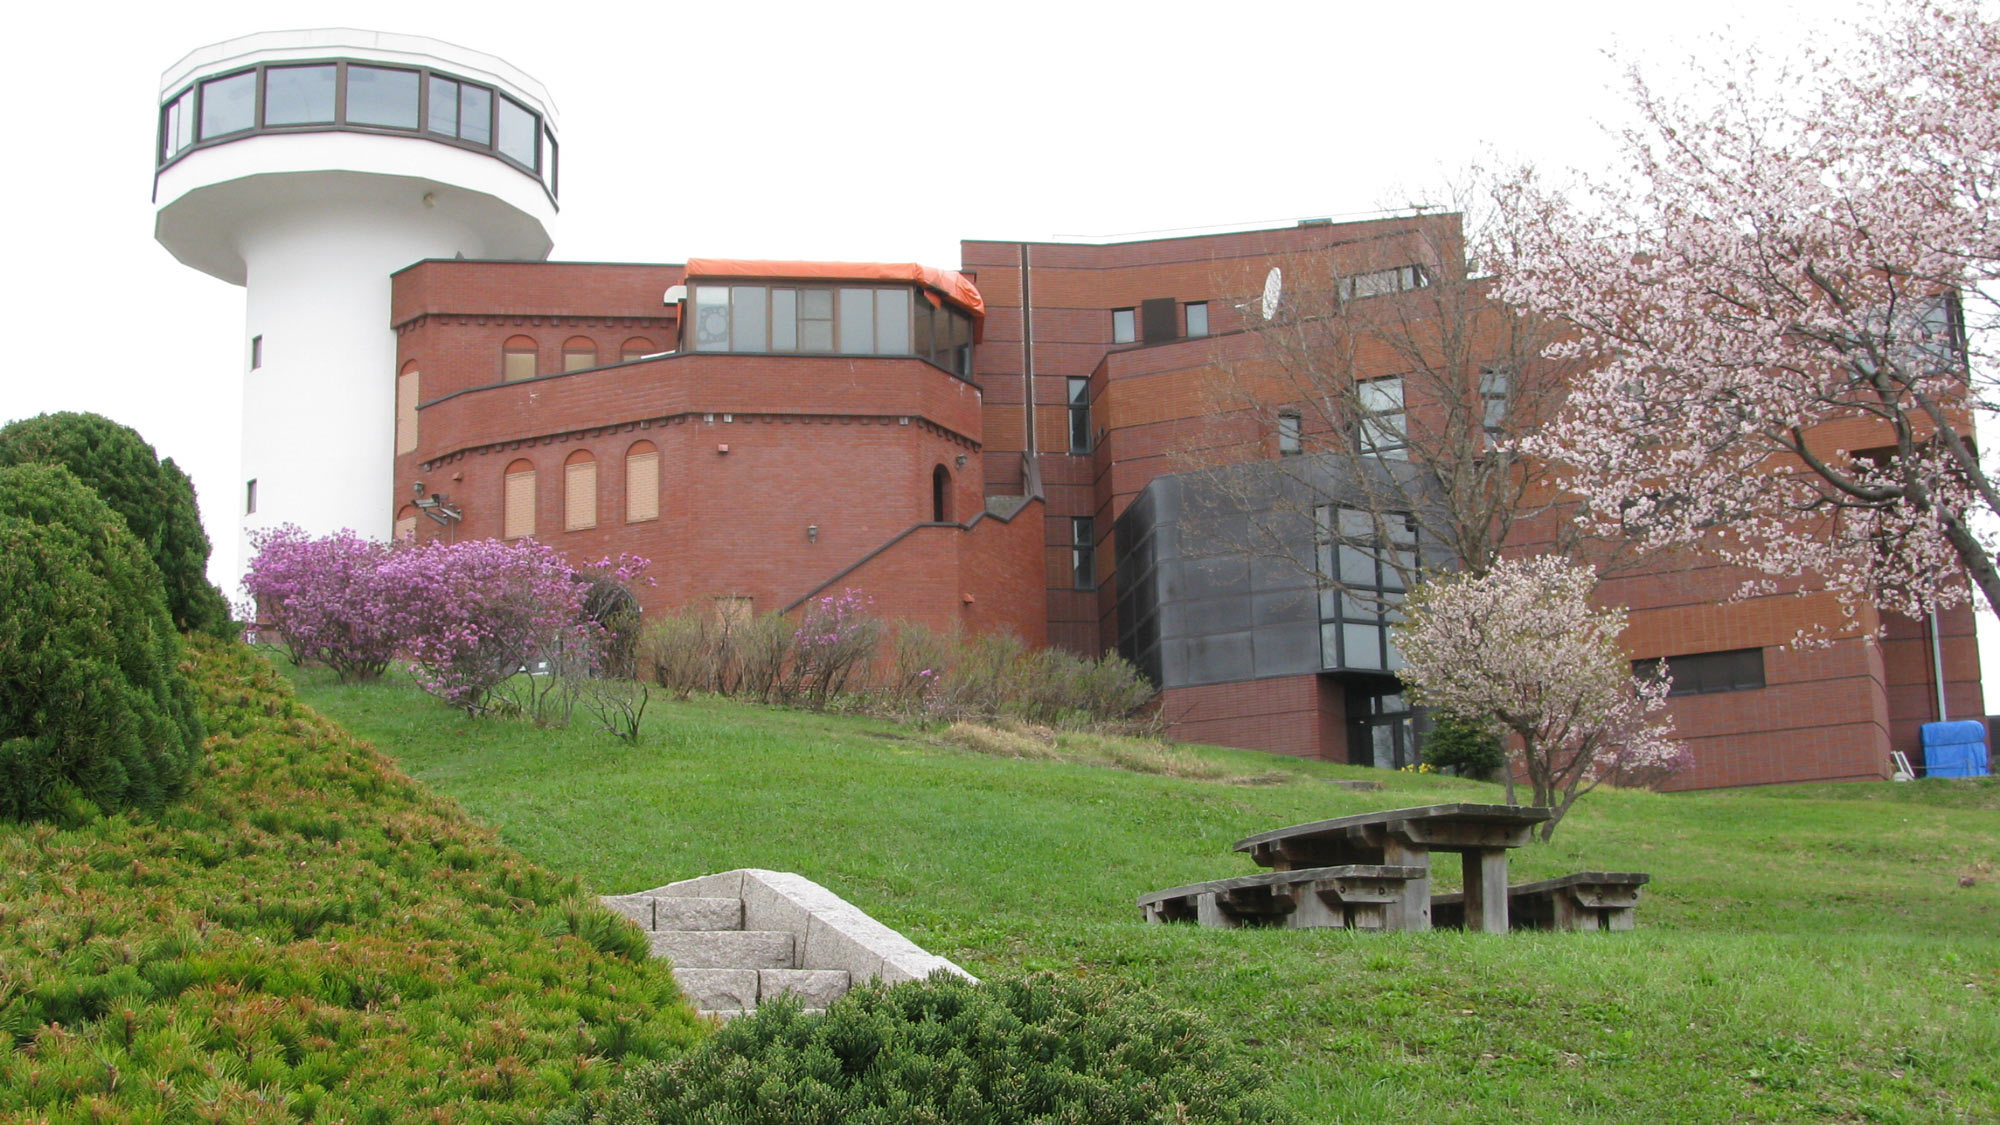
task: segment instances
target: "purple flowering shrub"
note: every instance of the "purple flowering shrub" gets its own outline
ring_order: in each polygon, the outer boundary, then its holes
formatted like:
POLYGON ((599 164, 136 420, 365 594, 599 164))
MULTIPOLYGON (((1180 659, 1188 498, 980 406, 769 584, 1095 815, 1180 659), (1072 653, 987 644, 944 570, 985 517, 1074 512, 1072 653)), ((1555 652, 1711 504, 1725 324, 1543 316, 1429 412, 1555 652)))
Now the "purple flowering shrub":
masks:
POLYGON ((384 566, 393 551, 389 544, 367 540, 348 530, 315 537, 290 524, 253 534, 251 544, 256 553, 243 584, 254 604, 258 632, 273 632, 282 640, 295 664, 326 664, 345 682, 378 677, 396 654, 402 636, 401 591, 383 575, 384 566))
POLYGON ((522 670, 547 665, 581 677, 600 673, 606 629, 587 612, 589 600, 607 584, 635 581, 648 563, 628 555, 575 568, 553 548, 527 539, 396 545, 372 542, 347 532, 315 538, 289 525, 261 536, 245 585, 258 607, 260 624, 280 635, 296 662, 327 664, 344 679, 372 678, 397 657, 407 658, 419 686, 449 703, 475 713, 503 704, 541 714, 547 691, 525 688, 526 707, 502 691, 522 670))

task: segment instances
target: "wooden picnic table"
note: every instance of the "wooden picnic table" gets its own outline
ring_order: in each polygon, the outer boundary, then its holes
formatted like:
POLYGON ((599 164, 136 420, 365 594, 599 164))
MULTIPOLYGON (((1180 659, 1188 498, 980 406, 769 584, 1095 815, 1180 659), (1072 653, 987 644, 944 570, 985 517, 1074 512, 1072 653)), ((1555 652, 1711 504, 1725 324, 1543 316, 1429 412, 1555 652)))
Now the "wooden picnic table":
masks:
POLYGON ((1236 842, 1233 850, 1249 853, 1257 864, 1279 871, 1353 864, 1382 864, 1423 868, 1424 876, 1410 881, 1403 902, 1402 930, 1430 929, 1430 852, 1458 852, 1464 871, 1464 916, 1466 929, 1497 933, 1508 932, 1507 850, 1528 843, 1534 826, 1552 818, 1553 810, 1545 807, 1455 803, 1384 811, 1306 823, 1255 834, 1236 842))

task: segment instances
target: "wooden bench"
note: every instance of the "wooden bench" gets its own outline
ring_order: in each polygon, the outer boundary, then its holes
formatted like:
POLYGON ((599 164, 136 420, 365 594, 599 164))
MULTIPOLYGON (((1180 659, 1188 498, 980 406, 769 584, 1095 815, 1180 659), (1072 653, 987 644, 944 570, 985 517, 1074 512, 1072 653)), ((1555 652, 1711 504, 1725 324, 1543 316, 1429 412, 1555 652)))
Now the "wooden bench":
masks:
MULTIPOLYGON (((1640 887, 1650 881, 1649 874, 1626 872, 1580 872, 1557 878, 1507 887, 1508 910, 1511 926, 1519 929, 1624 931, 1633 929, 1640 887)), ((1442 928, 1463 928, 1465 913, 1463 893, 1434 895, 1431 900, 1432 924, 1442 928)))
POLYGON ((1137 900, 1147 923, 1192 922, 1219 928, 1262 926, 1289 928, 1343 928, 1378 931, 1404 929, 1403 901, 1413 882, 1421 884, 1428 871, 1414 866, 1352 864, 1336 866, 1269 872, 1176 887, 1143 895, 1137 900))

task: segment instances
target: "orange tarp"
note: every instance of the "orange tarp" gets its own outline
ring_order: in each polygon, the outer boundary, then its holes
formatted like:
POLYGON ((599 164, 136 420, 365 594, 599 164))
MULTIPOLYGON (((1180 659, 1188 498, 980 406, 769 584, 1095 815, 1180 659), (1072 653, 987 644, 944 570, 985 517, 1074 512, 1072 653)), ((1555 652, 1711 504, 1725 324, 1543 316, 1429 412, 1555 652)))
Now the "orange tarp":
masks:
POLYGON ((983 299, 974 284, 960 273, 911 263, 882 263, 773 261, 690 258, 685 265, 688 280, 737 278, 767 280, 901 281, 918 283, 935 290, 977 319, 983 320, 985 309, 983 299))

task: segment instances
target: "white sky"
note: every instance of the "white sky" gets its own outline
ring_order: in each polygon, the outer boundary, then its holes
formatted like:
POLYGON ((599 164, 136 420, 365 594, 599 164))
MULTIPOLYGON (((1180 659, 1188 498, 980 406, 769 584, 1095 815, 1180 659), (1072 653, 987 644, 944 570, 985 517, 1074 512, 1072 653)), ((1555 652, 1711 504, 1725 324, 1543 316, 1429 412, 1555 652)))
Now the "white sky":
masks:
POLYGON ((21 357, 0 376, 0 420, 65 409, 98 411, 135 427, 194 477, 218 554, 212 577, 233 592, 243 293, 178 264, 152 238, 151 172, 159 73, 191 48, 258 30, 341 25, 433 36, 501 56, 545 83, 560 111, 563 195, 554 258, 678 262, 695 255, 920 261, 954 267, 960 238, 1109 239, 1363 213, 1431 198, 1444 176, 1475 161, 1522 158, 1552 169, 1605 167, 1612 151, 1603 129, 1623 113, 1619 60, 1636 61, 1666 86, 1683 58, 1715 53, 1715 38, 1783 50, 1800 36, 1840 36, 1839 22, 1864 11, 1854 0, 1688 0, 1674 5, 1581 3, 1134 2, 704 4, 303 3, 214 1, 195 5, 36 4, 12 17, 0 102, 11 108, 12 162, 0 188, 16 226, 7 303, 21 357))

